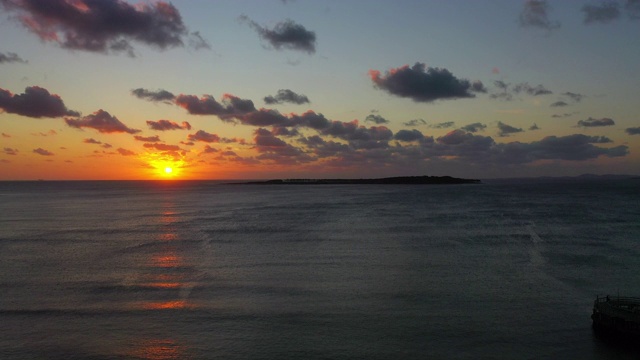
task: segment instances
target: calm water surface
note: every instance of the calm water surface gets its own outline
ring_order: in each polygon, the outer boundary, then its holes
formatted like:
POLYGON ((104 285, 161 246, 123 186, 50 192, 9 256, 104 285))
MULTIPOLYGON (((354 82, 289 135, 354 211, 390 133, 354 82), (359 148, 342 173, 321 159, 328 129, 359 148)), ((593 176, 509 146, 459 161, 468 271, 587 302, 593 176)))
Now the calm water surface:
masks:
POLYGON ((637 359, 638 351, 614 345, 593 336, 589 315, 596 294, 640 295, 640 180, 586 182, 431 186, 372 185, 296 186, 224 185, 204 182, 0 182, 0 359, 626 359, 637 359))

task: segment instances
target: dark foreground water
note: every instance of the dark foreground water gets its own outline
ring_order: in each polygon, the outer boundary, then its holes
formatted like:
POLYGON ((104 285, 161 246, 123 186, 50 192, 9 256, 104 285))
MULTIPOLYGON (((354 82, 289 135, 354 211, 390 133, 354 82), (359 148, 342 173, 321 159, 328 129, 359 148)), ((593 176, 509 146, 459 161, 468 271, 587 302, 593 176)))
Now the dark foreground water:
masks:
POLYGON ((0 359, 534 359, 636 359, 639 352, 601 340, 592 333, 590 315, 595 294, 640 295, 640 180, 585 182, 432 186, 386 185, 289 186, 225 185, 203 182, 0 182, 0 359))

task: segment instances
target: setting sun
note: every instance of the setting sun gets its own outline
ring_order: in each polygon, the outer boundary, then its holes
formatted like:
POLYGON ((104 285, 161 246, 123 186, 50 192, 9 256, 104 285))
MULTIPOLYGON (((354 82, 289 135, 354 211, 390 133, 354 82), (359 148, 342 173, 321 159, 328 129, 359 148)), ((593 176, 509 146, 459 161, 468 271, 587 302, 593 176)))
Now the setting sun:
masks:
POLYGON ((166 174, 171 174, 173 170, 172 169, 171 167, 165 167, 164 171, 165 171, 166 174))

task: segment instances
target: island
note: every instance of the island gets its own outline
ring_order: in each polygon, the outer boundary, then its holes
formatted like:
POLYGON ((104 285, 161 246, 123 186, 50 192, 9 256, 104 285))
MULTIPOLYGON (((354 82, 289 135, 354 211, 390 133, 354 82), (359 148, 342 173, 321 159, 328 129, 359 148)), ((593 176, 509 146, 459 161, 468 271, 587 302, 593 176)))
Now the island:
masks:
POLYGON ((477 179, 470 179, 456 178, 449 176, 403 176, 401 177, 373 178, 371 179, 280 179, 261 181, 244 182, 239 184, 272 185, 323 185, 327 184, 332 185, 342 185, 385 184, 433 185, 458 184, 479 184, 482 182, 477 179))

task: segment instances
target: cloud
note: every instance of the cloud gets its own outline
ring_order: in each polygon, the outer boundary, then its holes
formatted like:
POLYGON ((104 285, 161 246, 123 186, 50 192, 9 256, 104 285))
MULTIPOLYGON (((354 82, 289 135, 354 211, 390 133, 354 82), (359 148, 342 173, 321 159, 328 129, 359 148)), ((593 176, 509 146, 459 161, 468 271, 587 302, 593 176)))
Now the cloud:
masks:
POLYGON ((0 53, 0 64, 7 63, 21 63, 25 64, 29 62, 25 60, 15 53, 9 52, 6 53, 0 53))
POLYGON ((535 123, 533 124, 529 127, 530 132, 531 131, 540 130, 540 127, 535 123))
POLYGON ((463 130, 471 133, 475 133, 479 131, 483 131, 487 126, 481 123, 477 122, 475 123, 469 124, 460 128, 463 130))
POLYGON ((640 135, 640 127, 630 127, 625 129, 625 132, 630 135, 640 135))
POLYGON ((533 86, 526 82, 518 83, 514 85, 505 82, 501 80, 496 80, 498 81, 494 81, 494 85, 499 91, 491 94, 490 95, 491 98, 509 101, 513 100, 515 95, 524 94, 532 96, 538 96, 552 94, 553 92, 547 89, 542 85, 533 86))
POLYGON ((552 30, 560 27, 560 23, 556 21, 551 21, 548 16, 548 14, 550 7, 546 0, 528 0, 524 2, 524 7, 519 17, 519 22, 522 27, 531 27, 552 30))
POLYGON ((365 122, 371 122, 375 124, 385 124, 390 123, 390 121, 379 115, 374 114, 370 114, 365 118, 365 122))
POLYGON ((448 121, 450 122, 444 122, 435 124, 431 124, 428 126, 429 128, 442 129, 450 128, 456 125, 455 124, 453 121, 452 121, 448 121))
POLYGON ((208 145, 205 145, 205 146, 202 152, 200 153, 203 154, 218 153, 219 151, 219 150, 208 145))
POLYGON ((254 138, 255 148, 260 154, 257 159, 270 161, 281 164, 296 164, 310 161, 312 158, 299 149, 289 144, 275 136, 268 130, 263 128, 259 128, 254 131, 254 138))
POLYGON ((293 92, 292 90, 286 89, 280 89, 275 96, 270 96, 264 97, 264 102, 267 104, 281 104, 286 102, 300 105, 301 104, 308 103, 310 102, 307 96, 293 92))
POLYGON ((53 0, 41 1, 19 0, 2 0, 5 10, 17 12, 23 26, 46 42, 53 42, 66 49, 104 53, 115 52, 126 52, 133 57, 133 48, 130 42, 134 41, 162 49, 183 46, 183 38, 189 35, 179 12, 172 4, 163 1, 145 2, 133 5, 121 0, 53 0))
POLYGON ((192 125, 186 121, 179 124, 173 121, 168 120, 164 120, 152 121, 148 120, 150 121, 146 121, 147 124, 151 129, 159 131, 178 130, 183 130, 181 129, 190 130, 192 125))
POLYGON ((149 143, 154 142, 161 142, 161 141, 158 135, 146 137, 144 136, 135 135, 134 138, 134 139, 138 141, 149 142, 149 143))
POLYGON ((548 159, 555 159, 581 161, 596 158, 600 156, 615 157, 624 156, 628 154, 628 146, 621 146, 610 148, 606 148, 598 147, 592 144, 608 143, 612 141, 606 137, 592 136, 588 136, 580 134, 575 134, 561 137, 551 136, 546 137, 539 141, 528 144, 523 144, 528 156, 533 158, 533 160, 548 159))
POLYGON ((50 117, 51 118, 66 116, 79 116, 78 112, 67 109, 61 98, 55 94, 50 94, 48 90, 37 86, 26 87, 24 94, 13 94, 7 90, 0 89, 0 108, 6 112, 34 118, 50 117))
POLYGON ((9 134, 3 132, 2 131, 1 136, 6 138, 10 138, 13 137, 9 134))
POLYGON ((159 143, 145 143, 144 142, 143 147, 150 149, 153 149, 161 151, 178 151, 182 150, 179 146, 175 145, 171 145, 159 143))
POLYGON ((583 6, 582 10, 584 13, 584 20, 583 20, 585 24, 602 23, 608 23, 612 21, 617 20, 621 15, 618 2, 606 1, 598 5, 592 5, 588 4, 583 6))
POLYGON ((595 127, 610 126, 615 125, 615 121, 609 118, 605 118, 597 119, 589 117, 588 119, 584 120, 580 120, 578 121, 577 126, 584 127, 595 127))
POLYGON ((568 97, 575 102, 579 102, 586 96, 578 93, 569 92, 565 92, 560 95, 563 95, 568 97))
POLYGON ((151 91, 143 88, 131 89, 131 93, 135 96, 141 99, 154 102, 162 102, 170 104, 175 100, 175 95, 168 91, 161 89, 155 91, 151 91))
POLYGON ((140 132, 140 130, 130 128, 118 120, 115 116, 112 116, 107 112, 101 109, 80 119, 64 118, 68 126, 80 129, 83 128, 92 128, 101 133, 128 133, 132 134, 140 132))
POLYGON ((498 136, 503 137, 509 136, 511 134, 516 133, 523 132, 523 129, 514 127, 499 121, 497 124, 498 130, 499 128, 498 136))
POLYGON ((552 107, 564 107, 569 105, 569 104, 563 101, 556 101, 549 106, 552 107))
POLYGON ((239 19, 247 23, 258 33, 260 37, 271 45, 276 50, 284 49, 297 50, 313 54, 316 50, 316 37, 315 32, 307 30, 304 26, 300 25, 289 19, 283 21, 276 24, 273 29, 269 29, 260 25, 245 15, 241 15, 239 19))
POLYGON ((411 127, 422 125, 426 125, 428 123, 423 119, 413 119, 403 123, 403 125, 411 127))
POLYGON ((211 95, 204 95, 200 98, 194 95, 186 95, 182 94, 177 96, 175 101, 177 105, 185 109, 189 113, 193 115, 215 115, 223 119, 229 119, 244 114, 256 111, 256 108, 251 100, 242 99, 230 94, 224 94, 221 102, 216 101, 211 95))
POLYGON ((555 118, 564 118, 569 117, 575 114, 573 113, 564 113, 562 114, 554 114, 550 117, 555 118))
POLYGON ((434 156, 443 156, 452 157, 470 164, 524 164, 542 160, 554 160, 583 161, 597 158, 601 156, 612 157, 619 157, 628 155, 628 147, 624 145, 610 148, 599 147, 597 144, 611 143, 610 139, 600 136, 589 136, 578 134, 558 137, 554 136, 547 136, 541 140, 528 143, 515 142, 505 143, 497 143, 490 138, 471 134, 458 129, 442 137, 438 138, 432 148, 427 149, 432 152, 434 156))
POLYGON ((194 134, 189 134, 188 136, 188 140, 193 141, 200 141, 210 143, 217 142, 215 143, 220 142, 221 139, 218 135, 209 133, 203 130, 199 130, 194 134))
POLYGON ((407 65, 389 70, 382 76, 380 71, 376 70, 369 70, 369 75, 376 87, 396 96, 410 98, 417 102, 431 102, 436 100, 466 98, 472 98, 476 96, 472 93, 483 90, 484 86, 478 82, 472 83, 467 80, 456 78, 451 72, 446 69, 428 67, 424 64, 419 62, 410 67, 407 65))
POLYGON ((191 32, 189 35, 189 40, 188 42, 190 47, 196 50, 206 49, 209 50, 211 49, 211 45, 202 37, 199 31, 194 31, 196 32, 191 32))
POLYGON ((548 90, 541 85, 533 86, 530 85, 526 82, 525 82, 514 85, 513 90, 516 94, 523 93, 534 96, 552 94, 552 91, 548 90))
POLYGON ((7 147, 6 146, 3 150, 4 154, 9 155, 17 155, 18 151, 18 149, 11 148, 7 147))
POLYGON ((33 152, 34 153, 44 156, 52 156, 55 154, 47 150, 40 148, 36 148, 38 149, 34 149, 33 152))
POLYGON ((102 142, 94 139, 92 138, 87 138, 83 140, 83 143, 92 144, 102 144, 102 142))
POLYGON ((120 155, 125 156, 130 156, 135 155, 135 152, 122 148, 119 148, 116 150, 120 155))
POLYGON ((420 140, 424 138, 424 135, 419 131, 414 129, 410 130, 408 130, 402 129, 404 130, 400 130, 394 135, 394 139, 401 141, 407 142, 416 141, 420 140))

